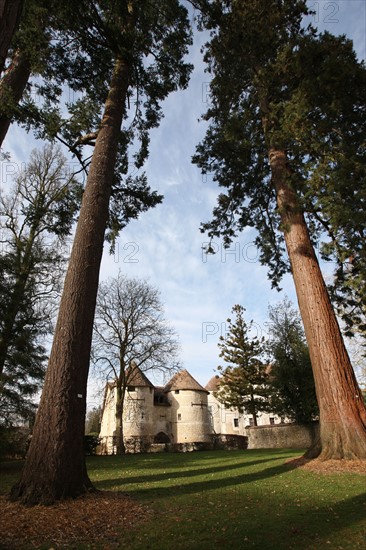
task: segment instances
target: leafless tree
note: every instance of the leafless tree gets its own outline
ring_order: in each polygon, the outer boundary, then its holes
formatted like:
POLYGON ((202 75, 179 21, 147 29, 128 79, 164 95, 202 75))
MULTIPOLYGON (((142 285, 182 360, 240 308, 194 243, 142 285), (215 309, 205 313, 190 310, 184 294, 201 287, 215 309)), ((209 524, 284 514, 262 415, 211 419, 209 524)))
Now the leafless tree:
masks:
POLYGON ((139 368, 143 373, 151 370, 155 373, 170 374, 179 367, 178 354, 179 347, 176 333, 165 319, 159 290, 150 285, 146 281, 135 278, 130 279, 119 272, 117 277, 100 284, 98 295, 94 328, 93 347, 93 363, 109 380, 114 379, 116 386, 116 430, 115 434, 117 454, 124 453, 123 432, 123 421, 122 417, 126 391, 139 368))

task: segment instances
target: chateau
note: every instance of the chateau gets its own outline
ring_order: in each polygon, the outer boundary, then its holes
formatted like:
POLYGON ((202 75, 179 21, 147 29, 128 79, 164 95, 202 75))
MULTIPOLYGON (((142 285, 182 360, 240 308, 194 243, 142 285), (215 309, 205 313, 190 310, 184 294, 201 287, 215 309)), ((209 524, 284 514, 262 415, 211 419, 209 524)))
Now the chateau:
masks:
MULTIPOLYGON (((133 367, 126 392, 123 415, 123 426, 124 440, 127 452, 138 452, 147 448, 152 444, 166 443, 179 444, 210 443, 215 435, 246 435, 246 428, 254 423, 250 415, 240 414, 236 409, 227 409, 214 396, 219 380, 219 376, 214 376, 205 387, 201 386, 190 374, 187 370, 178 371, 164 387, 155 387, 140 369, 133 367)), ((114 436, 116 427, 116 394, 116 387, 114 383, 108 383, 105 391, 100 436, 102 442, 100 448, 101 454, 115 454, 114 436)), ((258 425, 271 425, 280 423, 280 418, 263 413, 258 415, 258 425)))

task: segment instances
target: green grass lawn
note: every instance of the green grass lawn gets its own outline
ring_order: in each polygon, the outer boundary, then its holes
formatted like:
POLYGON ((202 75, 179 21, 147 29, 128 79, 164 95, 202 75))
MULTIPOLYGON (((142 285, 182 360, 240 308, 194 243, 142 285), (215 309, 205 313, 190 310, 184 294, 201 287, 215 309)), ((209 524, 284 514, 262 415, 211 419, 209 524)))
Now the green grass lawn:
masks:
MULTIPOLYGON (((152 512, 139 526, 136 532, 122 532, 120 548, 172 550, 195 549, 244 549, 248 548, 269 549, 345 549, 366 548, 366 477, 358 474, 318 474, 284 465, 287 459, 299 455, 299 451, 275 450, 223 451, 178 454, 128 455, 124 457, 89 457, 88 462, 90 477, 98 489, 121 491, 128 494, 139 502, 147 505, 152 512)), ((4 492, 14 480, 15 473, 8 469, 1 479, 0 491, 4 492)))

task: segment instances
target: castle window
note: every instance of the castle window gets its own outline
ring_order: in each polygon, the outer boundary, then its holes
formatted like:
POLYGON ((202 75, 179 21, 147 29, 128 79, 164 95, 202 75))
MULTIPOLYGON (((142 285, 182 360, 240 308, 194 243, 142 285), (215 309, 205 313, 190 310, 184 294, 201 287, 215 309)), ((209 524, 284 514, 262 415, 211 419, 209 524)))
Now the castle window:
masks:
POLYGON ((235 428, 238 428, 239 426, 239 420, 238 418, 234 418, 233 420, 233 424, 235 428))
POLYGON ((274 425, 275 423, 275 418, 274 417, 270 417, 269 420, 271 425, 274 425))
POLYGON ((179 412, 177 417, 178 419, 179 422, 181 419, 181 415, 179 412))
POLYGON ((179 390, 175 390, 175 394, 179 394, 181 392, 179 390))
POLYGON ((129 391, 127 392, 135 392, 136 390, 134 386, 128 386, 127 390, 129 391))

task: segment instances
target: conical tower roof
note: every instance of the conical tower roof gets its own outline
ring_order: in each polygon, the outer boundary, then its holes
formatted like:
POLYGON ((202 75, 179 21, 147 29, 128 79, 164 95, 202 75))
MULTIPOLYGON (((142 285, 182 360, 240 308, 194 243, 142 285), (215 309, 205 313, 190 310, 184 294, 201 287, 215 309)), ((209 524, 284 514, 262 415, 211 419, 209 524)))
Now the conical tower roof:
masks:
POLYGON ((206 385, 205 388, 206 390, 211 392, 213 391, 217 391, 220 383, 220 376, 218 375, 216 375, 212 377, 206 385))
POLYGON ((141 370, 135 363, 131 363, 131 366, 126 369, 126 378, 128 386, 143 387, 149 387, 154 388, 153 384, 149 380, 146 376, 141 370))
POLYGON ((187 370, 182 370, 175 374, 170 381, 166 384, 165 388, 165 392, 180 390, 187 390, 200 391, 207 392, 190 374, 187 370))

